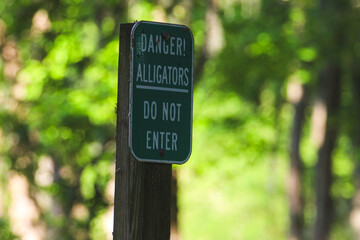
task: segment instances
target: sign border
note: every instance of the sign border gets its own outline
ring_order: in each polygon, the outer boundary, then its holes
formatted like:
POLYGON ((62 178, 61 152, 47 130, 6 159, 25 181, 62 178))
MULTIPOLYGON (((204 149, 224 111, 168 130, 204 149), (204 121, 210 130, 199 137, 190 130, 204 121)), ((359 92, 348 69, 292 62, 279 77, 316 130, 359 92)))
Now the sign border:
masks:
POLYGON ((145 21, 137 21, 133 26, 131 31, 130 40, 130 78, 129 80, 130 84, 129 91, 129 123, 129 146, 133 155, 138 161, 143 162, 155 163, 172 164, 177 164, 181 165, 188 161, 191 155, 192 151, 192 140, 193 134, 192 130, 193 126, 193 94, 194 88, 193 90, 194 72, 194 38, 191 30, 186 25, 178 24, 165 23, 159 22, 145 21), (191 59, 192 59, 191 83, 191 102, 190 125, 190 146, 188 156, 182 161, 166 160, 139 158, 134 152, 132 145, 132 125, 133 107, 132 109, 133 101, 133 97, 132 93, 134 84, 133 83, 133 65, 134 43, 134 35, 136 28, 142 23, 166 26, 178 27, 183 29, 187 29, 190 34, 192 43, 191 59))

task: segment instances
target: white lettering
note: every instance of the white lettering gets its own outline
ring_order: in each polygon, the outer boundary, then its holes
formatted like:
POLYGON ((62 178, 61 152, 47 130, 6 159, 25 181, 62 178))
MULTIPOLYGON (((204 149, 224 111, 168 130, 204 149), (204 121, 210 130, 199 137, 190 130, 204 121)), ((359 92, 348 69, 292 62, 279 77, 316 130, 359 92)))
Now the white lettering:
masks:
POLYGON ((185 56, 186 48, 185 49, 185 44, 186 42, 184 38, 183 41, 183 48, 184 52, 183 50, 183 56, 185 56))
POLYGON ((164 67, 163 72, 162 81, 163 85, 165 81, 166 85, 168 83, 167 74, 166 67, 164 67))
POLYGON ((161 66, 159 65, 157 65, 157 71, 156 69, 157 73, 157 82, 158 84, 162 83, 162 76, 160 72, 161 68, 161 66))
POLYGON ((164 132, 160 132, 161 140, 161 145, 160 143, 161 149, 164 149, 164 132))
POLYGON ((151 131, 147 131, 146 134, 146 149, 151 149, 150 142, 150 137, 151 131))
POLYGON ((172 77, 173 81, 172 79, 173 85, 177 85, 178 77, 178 71, 176 67, 173 67, 172 77))
POLYGON ((148 52, 150 52, 154 53, 154 49, 153 36, 150 34, 149 42, 148 47, 148 52))
POLYGON ((152 34, 148 34, 142 33, 141 36, 141 43, 140 41, 141 47, 140 46, 141 52, 155 53, 158 54, 163 54, 167 55, 167 54, 179 56, 185 56, 186 48, 185 49, 186 43, 186 42, 185 38, 178 37, 172 36, 168 36, 164 37, 161 35, 152 34))
POLYGON ((163 111, 162 120, 166 120, 167 122, 168 118, 168 103, 167 102, 163 102, 163 111))
POLYGON ((157 131, 155 132, 153 132, 153 149, 158 149, 159 137, 159 132, 157 131))
POLYGON ((169 119, 169 114, 170 116, 170 121, 174 122, 176 119, 179 123, 180 122, 180 118, 181 108, 182 105, 179 103, 170 103, 170 110, 169 107, 169 103, 167 102, 163 102, 162 107, 162 120, 164 121, 168 121, 169 119))
POLYGON ((146 76, 145 71, 146 73, 145 68, 145 64, 143 64, 143 82, 148 82, 148 80, 144 77, 146 76))
POLYGON ((187 81, 184 82, 185 86, 188 86, 189 82, 189 75, 188 77, 189 69, 187 68, 186 67, 184 71, 185 75, 185 80, 187 81))
POLYGON ((175 48, 174 50, 175 44, 175 37, 170 37, 170 53, 171 55, 175 55, 175 48))
POLYGON ((166 145, 165 149, 168 150, 170 150, 169 141, 170 143, 170 135, 171 133, 170 132, 166 132, 166 140, 165 147, 166 145))
POLYGON ((183 68, 180 67, 179 70, 179 85, 184 85, 183 78, 184 71, 183 68))
POLYGON ((169 52, 169 45, 167 45, 165 39, 163 42, 163 52, 164 54, 168 54, 169 52))
POLYGON ((172 151, 177 151, 177 134, 176 133, 172 133, 172 151))
POLYGON ((176 50, 177 48, 176 53, 178 55, 182 55, 182 39, 181 38, 177 38, 177 45, 176 50))
POLYGON ((148 119, 150 114, 150 106, 148 101, 144 101, 144 119, 148 119))
POLYGON ((139 81, 140 78, 141 83, 143 81, 142 76, 141 69, 141 65, 139 62, 138 68, 136 81, 139 81))
POLYGON ((151 104, 151 117, 154 121, 156 119, 157 113, 157 106, 156 102, 153 101, 151 104))
POLYGON ((161 39, 162 39, 160 35, 156 35, 155 51, 156 53, 160 53, 161 55, 161 39))
POLYGON ((153 131, 148 130, 147 132, 146 130, 146 149, 151 150, 160 150, 173 151, 177 151, 177 145, 178 137, 177 133, 173 132, 153 131))
POLYGON ((152 82, 150 77, 151 75, 150 71, 151 67, 150 63, 149 65, 148 63, 148 80, 147 78, 148 82, 152 82))
POLYGON ((147 38, 146 34, 141 34, 141 51, 144 52, 146 51, 147 39, 147 38))
POLYGON ((168 66, 169 72, 168 77, 169 75, 169 85, 171 83, 171 79, 172 69, 174 67, 168 66))
POLYGON ((176 116, 176 107, 174 103, 171 103, 170 106, 170 120, 173 122, 175 120, 176 116))
POLYGON ((144 104, 144 119, 149 119, 150 116, 152 120, 155 120, 157 117, 157 105, 155 101, 152 101, 150 105, 149 101, 148 100, 147 102, 145 99, 144 104))
POLYGON ((181 105, 179 102, 177 105, 178 109, 178 113, 177 114, 178 118, 178 122, 180 122, 180 111, 181 105))
POLYGON ((148 64, 138 64, 138 68, 135 70, 136 82, 155 84, 154 83, 165 85, 170 85, 175 87, 178 86, 182 86, 187 87, 190 82, 190 72, 188 68, 179 67, 171 66, 167 66, 148 64))

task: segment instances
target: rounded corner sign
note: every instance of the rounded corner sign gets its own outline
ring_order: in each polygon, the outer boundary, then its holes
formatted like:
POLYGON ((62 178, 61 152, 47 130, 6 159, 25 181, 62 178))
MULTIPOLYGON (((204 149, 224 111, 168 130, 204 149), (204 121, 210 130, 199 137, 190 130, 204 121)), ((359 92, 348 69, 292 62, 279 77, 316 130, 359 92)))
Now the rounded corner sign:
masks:
POLYGON ((129 143, 134 157, 140 161, 173 164, 183 164, 188 160, 191 154, 192 140, 193 87, 193 61, 194 43, 193 36, 190 29, 183 25, 141 21, 134 24, 131 33, 130 96, 130 120, 129 143))

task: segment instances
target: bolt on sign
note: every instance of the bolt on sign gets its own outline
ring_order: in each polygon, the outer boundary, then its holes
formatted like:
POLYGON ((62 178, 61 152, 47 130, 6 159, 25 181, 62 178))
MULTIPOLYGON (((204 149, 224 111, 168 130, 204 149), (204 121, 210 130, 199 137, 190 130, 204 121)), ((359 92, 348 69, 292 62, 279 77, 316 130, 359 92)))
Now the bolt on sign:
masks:
POLYGON ((160 163, 181 164, 186 162, 189 158, 191 153, 192 139, 193 71, 193 62, 194 40, 190 29, 184 25, 180 25, 141 21, 134 24, 131 34, 130 99, 130 145, 133 154, 139 161, 160 163))

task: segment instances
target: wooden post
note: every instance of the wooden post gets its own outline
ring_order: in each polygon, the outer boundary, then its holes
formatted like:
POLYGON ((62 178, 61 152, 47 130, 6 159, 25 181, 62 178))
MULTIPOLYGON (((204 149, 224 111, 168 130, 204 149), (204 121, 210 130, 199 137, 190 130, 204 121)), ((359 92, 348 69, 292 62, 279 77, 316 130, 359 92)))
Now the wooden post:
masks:
POLYGON ((120 31, 119 60, 118 86, 117 110, 116 149, 115 197, 114 206, 114 219, 113 240, 168 240, 170 237, 170 210, 171 188, 171 172, 172 168, 171 164, 147 163, 138 162, 133 156, 129 147, 129 92, 130 70, 130 35, 133 24, 120 24, 120 31))

